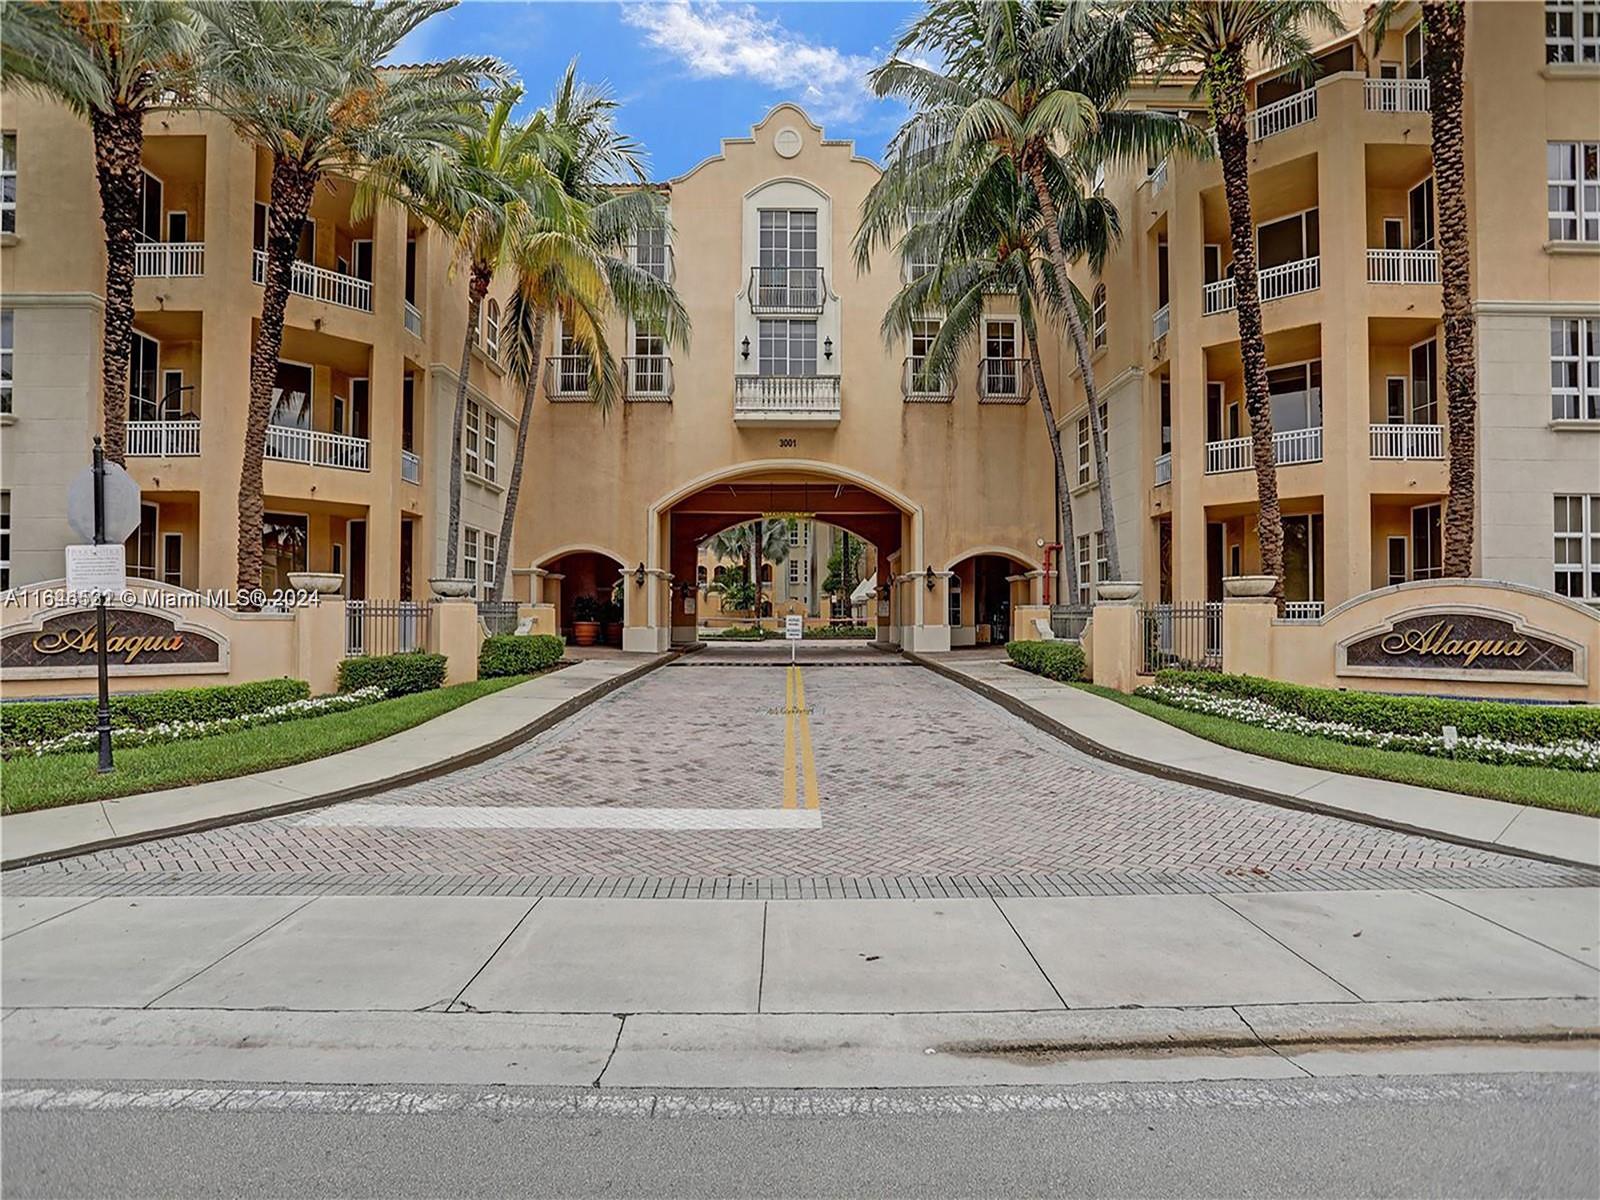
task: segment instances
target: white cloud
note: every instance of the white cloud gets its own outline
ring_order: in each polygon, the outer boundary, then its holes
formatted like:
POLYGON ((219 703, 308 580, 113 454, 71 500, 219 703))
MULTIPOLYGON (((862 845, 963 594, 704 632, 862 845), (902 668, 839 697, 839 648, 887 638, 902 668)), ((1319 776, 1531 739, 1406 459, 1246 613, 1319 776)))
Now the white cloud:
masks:
POLYGON ((865 77, 876 62, 869 56, 845 53, 833 46, 815 44, 784 27, 779 19, 764 20, 753 6, 720 4, 713 1, 665 0, 656 3, 628 4, 623 11, 627 23, 643 30, 649 43, 679 57, 691 74, 704 78, 738 78, 788 92, 820 120, 859 118, 873 98, 865 77))

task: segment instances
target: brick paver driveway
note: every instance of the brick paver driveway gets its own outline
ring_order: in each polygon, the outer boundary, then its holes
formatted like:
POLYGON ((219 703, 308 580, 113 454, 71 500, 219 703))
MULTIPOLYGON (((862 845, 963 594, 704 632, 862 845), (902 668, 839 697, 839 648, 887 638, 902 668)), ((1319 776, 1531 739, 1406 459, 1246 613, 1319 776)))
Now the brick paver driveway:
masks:
POLYGON ((113 850, 13 873, 7 890, 427 891, 663 895, 857 895, 1042 894, 1425 886, 1523 886, 1592 882, 1591 875, 1244 800, 1128 772, 1085 757, 984 700, 918 666, 860 645, 802 647, 803 720, 783 644, 709 648, 650 674, 502 757, 436 781, 330 808, 113 850), (808 788, 807 731, 816 784, 808 788))

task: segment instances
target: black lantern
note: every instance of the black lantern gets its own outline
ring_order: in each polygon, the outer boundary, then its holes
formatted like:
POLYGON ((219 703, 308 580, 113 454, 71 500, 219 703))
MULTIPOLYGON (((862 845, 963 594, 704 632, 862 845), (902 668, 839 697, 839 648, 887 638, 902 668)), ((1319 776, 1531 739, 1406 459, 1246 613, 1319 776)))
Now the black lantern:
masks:
POLYGON ((747 336, 742 339, 741 348, 742 358, 747 361, 750 355, 750 340, 747 336))
POLYGON ((929 591, 933 591, 936 585, 936 574, 930 563, 925 572, 926 587, 929 591))
POLYGON ((638 586, 643 586, 646 579, 646 570, 641 560, 636 568, 634 574, 635 581, 638 586))
POLYGON ((825 359, 831 361, 833 350, 833 343, 831 337, 824 338, 823 346, 825 359))

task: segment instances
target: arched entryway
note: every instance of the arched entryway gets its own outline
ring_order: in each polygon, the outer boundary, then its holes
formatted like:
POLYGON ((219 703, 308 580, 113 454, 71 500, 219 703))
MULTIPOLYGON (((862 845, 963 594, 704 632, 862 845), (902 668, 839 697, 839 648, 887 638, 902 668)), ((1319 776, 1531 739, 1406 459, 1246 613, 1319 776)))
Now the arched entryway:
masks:
POLYGON ((606 551, 588 548, 569 548, 545 559, 536 570, 543 600, 555 606, 557 627, 570 644, 578 644, 576 622, 585 620, 599 625, 598 639, 599 643, 621 646, 623 641, 623 611, 616 589, 625 569, 621 560, 606 551))
POLYGON ((946 601, 952 647, 1005 643, 1012 635, 1012 614, 1017 607, 1033 602, 1042 573, 1037 565, 1017 551, 1000 548, 987 548, 961 556, 947 567, 946 601))

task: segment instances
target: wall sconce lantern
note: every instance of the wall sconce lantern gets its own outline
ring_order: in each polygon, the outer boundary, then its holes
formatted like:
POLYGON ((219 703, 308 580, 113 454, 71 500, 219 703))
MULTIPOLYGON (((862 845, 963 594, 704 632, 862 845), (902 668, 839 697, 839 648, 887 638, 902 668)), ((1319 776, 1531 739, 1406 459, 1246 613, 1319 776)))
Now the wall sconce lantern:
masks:
POLYGON ((642 587, 646 579, 646 570, 641 560, 634 572, 634 578, 637 585, 642 587))
POLYGON ((742 358, 747 361, 750 355, 750 341, 747 335, 742 339, 741 346, 741 350, 742 358))
POLYGON ((930 563, 925 572, 926 587, 929 591, 933 591, 936 585, 936 574, 930 563))
POLYGON ((833 343, 831 337, 825 338, 823 346, 825 359, 831 361, 833 350, 833 343))

